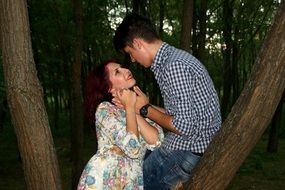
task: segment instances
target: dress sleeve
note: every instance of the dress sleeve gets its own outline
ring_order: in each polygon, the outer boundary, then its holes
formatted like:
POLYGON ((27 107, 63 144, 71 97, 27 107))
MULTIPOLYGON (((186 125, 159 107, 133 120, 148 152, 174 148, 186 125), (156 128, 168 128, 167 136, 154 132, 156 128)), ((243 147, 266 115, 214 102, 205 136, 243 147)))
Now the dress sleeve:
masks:
POLYGON ((96 123, 101 126, 101 131, 111 143, 112 144, 118 146, 128 157, 133 158, 138 158, 140 155, 141 148, 141 144, 138 139, 137 136, 132 133, 126 131, 126 122, 125 113, 121 110, 119 110, 109 103, 103 103, 99 105, 99 106, 96 113, 96 123))

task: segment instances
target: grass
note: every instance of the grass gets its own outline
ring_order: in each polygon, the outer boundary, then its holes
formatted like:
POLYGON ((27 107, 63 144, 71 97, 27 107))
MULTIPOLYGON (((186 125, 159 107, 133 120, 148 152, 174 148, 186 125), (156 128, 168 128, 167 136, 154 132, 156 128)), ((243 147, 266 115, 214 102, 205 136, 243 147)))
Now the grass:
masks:
MULTIPOLYGON (((228 190, 283 190, 285 186, 285 138, 280 139, 278 153, 270 153, 266 152, 267 140, 267 133, 261 139, 238 171, 227 189, 228 190)), ((25 190, 25 182, 18 151, 16 138, 12 126, 5 126, 3 130, 0 134, 0 190, 25 190)), ((59 162, 63 188, 65 190, 71 189, 71 171, 70 150, 69 129, 61 128, 54 130, 53 134, 59 162)), ((86 133, 83 158, 85 164, 95 152, 95 140, 93 135, 90 131, 86 131, 86 133)))
POLYGON ((267 143, 267 138, 264 136, 258 143, 251 153, 247 158, 236 174, 229 186, 227 190, 280 190, 285 188, 285 140, 281 138, 279 142, 278 153, 269 153, 266 151, 267 143))

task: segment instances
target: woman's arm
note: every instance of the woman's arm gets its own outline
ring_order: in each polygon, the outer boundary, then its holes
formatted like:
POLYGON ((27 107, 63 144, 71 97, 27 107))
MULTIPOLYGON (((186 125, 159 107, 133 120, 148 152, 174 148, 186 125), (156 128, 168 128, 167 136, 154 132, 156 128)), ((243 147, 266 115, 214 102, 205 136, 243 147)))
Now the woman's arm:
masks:
POLYGON ((124 89, 118 92, 117 91, 117 96, 124 108, 126 113, 126 130, 134 134, 138 137, 139 137, 138 127, 135 110, 136 94, 132 91, 128 89, 124 89))
POLYGON ((143 117, 137 114, 136 116, 138 125, 140 129, 140 133, 144 139, 148 144, 155 144, 157 143, 159 139, 158 136, 158 132, 157 128, 156 128, 148 123, 143 117))

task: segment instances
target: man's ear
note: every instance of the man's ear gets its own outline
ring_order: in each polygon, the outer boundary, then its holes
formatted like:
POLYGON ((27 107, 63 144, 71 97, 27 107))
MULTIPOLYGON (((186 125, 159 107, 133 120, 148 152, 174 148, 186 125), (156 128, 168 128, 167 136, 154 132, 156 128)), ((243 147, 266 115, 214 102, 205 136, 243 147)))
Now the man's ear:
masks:
POLYGON ((141 49, 142 44, 141 39, 137 38, 134 38, 133 41, 133 48, 136 49, 141 49))

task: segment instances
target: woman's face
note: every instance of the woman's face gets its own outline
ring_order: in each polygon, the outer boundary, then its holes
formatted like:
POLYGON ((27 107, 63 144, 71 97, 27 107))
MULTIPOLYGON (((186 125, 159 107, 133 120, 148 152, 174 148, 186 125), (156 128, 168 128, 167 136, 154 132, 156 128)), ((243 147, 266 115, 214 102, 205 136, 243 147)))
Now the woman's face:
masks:
POLYGON ((134 79, 132 74, 130 70, 122 67, 120 64, 114 62, 110 62, 106 67, 109 74, 109 79, 111 83, 112 87, 111 86, 110 92, 112 93, 115 91, 120 90, 125 88, 129 88, 133 87, 136 83, 136 80, 134 79))

